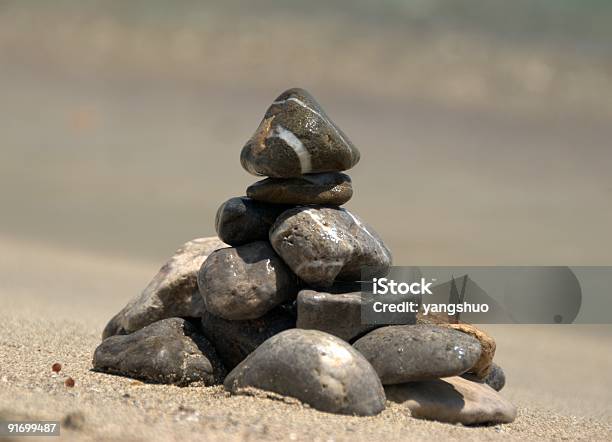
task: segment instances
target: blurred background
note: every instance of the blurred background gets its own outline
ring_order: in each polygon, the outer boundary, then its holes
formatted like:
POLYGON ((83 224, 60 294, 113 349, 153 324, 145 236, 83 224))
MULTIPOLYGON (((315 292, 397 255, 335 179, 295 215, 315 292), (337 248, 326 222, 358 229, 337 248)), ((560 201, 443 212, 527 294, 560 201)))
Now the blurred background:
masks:
POLYGON ((297 86, 308 89, 363 153, 361 162, 351 171, 356 196, 347 205, 368 221, 392 247, 397 265, 612 264, 612 3, 604 0, 477 1, 473 0, 325 0, 295 1, 267 0, 184 1, 0 1, 0 239, 159 262, 190 237, 213 235, 216 207, 257 179, 240 168, 239 150, 254 131, 270 102, 286 88, 297 86))

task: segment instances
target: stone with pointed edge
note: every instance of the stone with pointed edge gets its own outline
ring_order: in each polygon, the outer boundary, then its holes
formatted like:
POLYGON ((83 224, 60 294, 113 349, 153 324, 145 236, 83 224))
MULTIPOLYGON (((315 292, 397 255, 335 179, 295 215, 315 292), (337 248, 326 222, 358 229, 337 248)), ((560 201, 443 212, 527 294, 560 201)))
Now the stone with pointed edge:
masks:
POLYGON ((311 95, 303 89, 295 88, 284 92, 272 103, 255 133, 242 149, 241 156, 241 165, 249 172, 255 175, 274 177, 295 177, 305 174, 348 170, 359 161, 360 153, 347 137, 330 119, 311 95))
POLYGON ((288 210, 279 216, 270 231, 270 242, 276 251, 298 276, 312 287, 323 288, 331 286, 336 281, 354 281, 387 275, 392 260, 390 252, 376 232, 346 209, 320 206, 304 206, 288 210))
POLYGON ((197 284, 197 275, 202 264, 211 252, 219 248, 228 246, 216 237, 194 239, 182 245, 156 275, 140 295, 134 298, 116 315, 109 322, 103 332, 103 339, 114 335, 131 333, 159 320, 174 317, 200 317, 204 309, 204 304, 199 292, 197 284))
POLYGON ((379 414, 385 407, 385 397, 383 388, 374 370, 368 361, 347 343, 336 337, 320 331, 313 330, 291 329, 276 335, 266 341, 229 373, 225 380, 224 385, 227 390, 235 394, 247 393, 254 388, 295 398, 318 410, 334 413, 365 416, 379 414))
POLYGON ((247 195, 252 199, 269 203, 301 205, 311 204, 340 206, 348 201, 353 193, 350 176, 337 172, 328 172, 330 173, 310 174, 295 178, 268 178, 257 182, 247 188, 247 195))

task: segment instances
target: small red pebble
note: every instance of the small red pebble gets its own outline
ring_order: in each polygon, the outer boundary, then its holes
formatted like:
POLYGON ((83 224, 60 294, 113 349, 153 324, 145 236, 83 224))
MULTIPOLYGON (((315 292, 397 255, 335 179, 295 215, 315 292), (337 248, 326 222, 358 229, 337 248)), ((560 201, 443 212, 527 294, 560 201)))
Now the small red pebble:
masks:
POLYGON ((69 377, 65 380, 65 386, 70 388, 75 386, 75 382, 73 378, 69 377))
POLYGON ((59 363, 54 363, 52 366, 52 371, 56 373, 59 373, 61 371, 62 367, 63 366, 59 363))

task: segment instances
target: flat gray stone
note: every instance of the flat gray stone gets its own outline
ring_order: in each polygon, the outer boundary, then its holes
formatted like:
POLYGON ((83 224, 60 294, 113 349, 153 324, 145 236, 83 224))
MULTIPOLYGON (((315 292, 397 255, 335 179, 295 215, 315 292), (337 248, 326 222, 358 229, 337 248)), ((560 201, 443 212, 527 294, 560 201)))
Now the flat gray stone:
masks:
POLYGON ((276 335, 266 341, 229 373, 224 383, 225 388, 232 393, 239 394, 250 388, 254 388, 295 398, 321 411, 352 415, 376 415, 385 408, 385 397, 383 388, 371 365, 347 343, 334 336, 315 330, 291 329, 276 335))
POLYGON ((181 318, 169 318, 151 324, 129 335, 119 335, 108 337, 94 350, 93 365, 95 370, 144 380, 153 383, 175 384, 182 386, 194 383, 209 385, 220 383, 225 375, 225 370, 213 347, 194 324, 181 318))
POLYGON ((334 124, 311 95, 304 90, 295 88, 283 92, 270 106, 255 133, 242 149, 241 156, 241 165, 249 172, 255 175, 274 177, 295 177, 305 174, 348 170, 360 160, 359 152, 344 133, 334 124))
POLYGON ((295 298, 297 294, 297 278, 274 251, 267 241, 258 241, 241 246, 219 249, 212 253, 203 264, 198 275, 198 284, 204 301, 205 309, 212 314, 228 320, 243 320, 259 318, 275 307, 295 298))
POLYGON ((267 178, 257 182, 247 188, 247 195, 252 199, 269 203, 303 205, 311 204, 340 206, 352 198, 353 191, 350 177, 346 174, 335 172, 330 173, 310 174, 294 178, 267 178))
POLYGON ((237 246, 260 240, 268 240, 269 229, 280 214, 292 206, 272 204, 254 200, 246 197, 234 197, 223 203, 219 208, 216 215, 215 224, 216 231, 220 239, 233 246, 237 246))
POLYGON ((228 370, 232 369, 237 365, 267 339, 285 330, 294 328, 296 323, 295 317, 291 312, 291 308, 280 306, 258 319, 242 321, 229 321, 206 312, 202 315, 202 330, 204 334, 214 345, 217 353, 228 370))
POLYGON ((464 333, 451 329, 428 325, 400 325, 379 328, 367 334, 355 342, 353 346, 369 360, 385 385, 426 380, 450 376, 461 375, 474 366, 480 357, 481 349, 478 340, 464 333))
POLYGON ((301 290, 297 298, 297 328, 319 330, 349 341, 356 337, 376 328, 376 325, 362 324, 361 317, 361 307, 362 303, 361 292, 334 294, 309 290, 301 290))
POLYGON ((459 423, 468 425, 508 423, 515 421, 517 412, 516 407, 487 385, 469 381, 460 377, 452 377, 443 379, 387 386, 385 388, 387 397, 390 401, 399 403, 410 410, 412 417, 451 423, 459 423))
POLYGON ((305 206, 291 209, 281 214, 270 230, 270 241, 275 250, 299 277, 313 287, 323 288, 331 286, 336 281, 355 281, 383 276, 388 272, 392 259, 391 254, 377 233, 354 215, 345 209, 320 206, 305 206), (361 274, 366 266, 369 271, 361 274))
POLYGON ((200 317, 204 310, 204 304, 198 290, 197 281, 197 274, 202 264, 211 252, 226 245, 216 237, 194 239, 184 244, 175 253, 161 269, 140 295, 134 298, 116 315, 112 318, 103 331, 103 339, 118 334, 129 334, 159 320, 174 317, 200 317))

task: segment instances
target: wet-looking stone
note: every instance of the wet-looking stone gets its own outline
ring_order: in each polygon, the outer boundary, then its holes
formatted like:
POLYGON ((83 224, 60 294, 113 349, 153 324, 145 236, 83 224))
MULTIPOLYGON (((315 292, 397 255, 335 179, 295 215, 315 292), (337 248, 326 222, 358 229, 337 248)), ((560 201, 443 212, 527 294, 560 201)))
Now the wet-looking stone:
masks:
POLYGON ((241 156, 242 166, 251 174, 273 177, 295 177, 305 174, 348 170, 359 161, 360 153, 348 138, 330 119, 311 95, 304 90, 295 88, 285 91, 270 106, 255 133, 242 149, 241 156))

